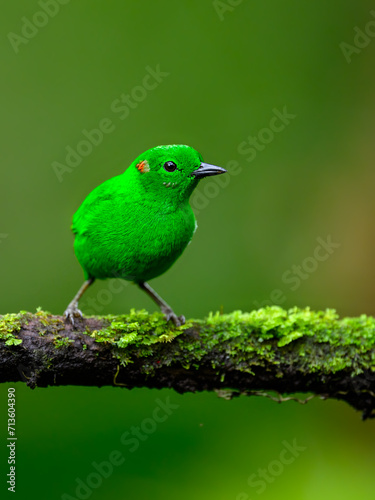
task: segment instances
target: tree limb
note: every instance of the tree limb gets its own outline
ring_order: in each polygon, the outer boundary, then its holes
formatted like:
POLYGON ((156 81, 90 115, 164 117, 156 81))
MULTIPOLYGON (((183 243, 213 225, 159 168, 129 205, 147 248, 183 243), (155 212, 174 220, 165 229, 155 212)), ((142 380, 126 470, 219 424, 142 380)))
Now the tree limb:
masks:
POLYGON ((76 320, 75 326, 65 323, 63 318, 39 310, 34 314, 24 312, 0 316, 0 382, 26 381, 28 386, 71 385, 172 388, 181 393, 189 391, 217 391, 219 395, 230 398, 239 394, 264 395, 264 391, 275 391, 280 394, 309 393, 323 397, 344 400, 363 413, 363 418, 375 417, 375 318, 365 316, 339 319, 334 310, 315 311, 294 308, 287 311, 275 306, 248 313, 210 314, 205 320, 192 320, 180 328, 166 323, 161 313, 150 314, 145 311, 131 311, 130 315, 118 316, 92 317, 76 320))

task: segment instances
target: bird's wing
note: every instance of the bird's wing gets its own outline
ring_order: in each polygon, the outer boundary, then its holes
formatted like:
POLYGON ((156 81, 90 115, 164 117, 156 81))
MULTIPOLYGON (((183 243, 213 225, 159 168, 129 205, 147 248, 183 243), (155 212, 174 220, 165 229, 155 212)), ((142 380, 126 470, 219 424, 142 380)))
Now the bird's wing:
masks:
POLYGON ((118 176, 106 181, 95 188, 86 198, 73 216, 71 228, 75 235, 85 233, 100 214, 105 211, 108 206, 113 203, 115 199, 121 197, 121 192, 120 194, 121 187, 118 182, 118 176))

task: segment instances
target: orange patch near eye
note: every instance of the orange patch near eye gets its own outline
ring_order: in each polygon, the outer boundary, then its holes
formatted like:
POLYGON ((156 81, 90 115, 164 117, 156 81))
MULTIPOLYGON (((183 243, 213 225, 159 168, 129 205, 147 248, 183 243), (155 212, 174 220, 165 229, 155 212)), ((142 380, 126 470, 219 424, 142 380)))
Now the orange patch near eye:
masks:
POLYGON ((147 160, 144 160, 142 161, 136 165, 136 168, 142 173, 149 172, 150 170, 149 164, 148 164, 147 160))

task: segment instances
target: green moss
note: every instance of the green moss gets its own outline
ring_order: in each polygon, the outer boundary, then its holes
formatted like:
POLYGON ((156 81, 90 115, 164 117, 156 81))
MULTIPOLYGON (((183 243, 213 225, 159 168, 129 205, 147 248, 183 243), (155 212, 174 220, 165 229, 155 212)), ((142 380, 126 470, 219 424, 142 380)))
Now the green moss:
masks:
POLYGON ((41 306, 40 308, 39 306, 36 311, 35 315, 39 320, 42 325, 47 326, 48 326, 51 319, 51 313, 47 311, 42 310, 41 306))
POLYGON ((35 313, 24 311, 20 311, 20 313, 14 314, 6 314, 0 317, 0 339, 6 340, 6 345, 16 345, 21 343, 22 339, 16 339, 19 341, 11 340, 15 338, 15 333, 19 332, 21 328, 27 326, 30 321, 38 320, 38 331, 39 335, 44 336, 47 332, 56 335, 60 331, 65 329, 64 321, 60 317, 51 315, 48 311, 45 311, 38 307, 35 313))
POLYGON ((0 316, 0 340, 5 340, 5 345, 18 345, 22 343, 22 339, 18 338, 15 334, 21 330, 23 324, 27 323, 29 313, 22 311, 16 314, 11 313, 0 316))
POLYGON ((39 306, 34 314, 26 311, 22 311, 16 314, 6 314, 0 317, 0 340, 5 340, 5 345, 18 345, 22 343, 22 340, 15 335, 20 331, 22 327, 25 327, 32 321, 38 320, 38 333, 42 336, 48 333, 50 333, 56 336, 54 343, 56 347, 61 347, 69 344, 74 341, 67 338, 59 336, 58 332, 65 329, 65 326, 62 318, 50 315, 52 314, 47 311, 43 311, 39 306))
MULTIPOLYGON (((114 347, 114 356, 118 359, 123 366, 133 362, 131 358, 134 354, 139 358, 147 357, 154 353, 155 346, 171 342, 180 335, 187 329, 193 326, 191 322, 187 322, 186 324, 179 327, 174 326, 171 322, 166 323, 165 319, 163 314, 157 312, 150 314, 146 310, 135 311, 133 308, 128 315, 114 316, 110 315, 99 318, 105 323, 109 324, 100 331, 95 330, 91 334, 95 341, 107 343, 114 347)), ((143 368, 143 372, 152 373, 154 366, 147 367, 145 363, 143 368)))
POLYGON ((56 348, 60 348, 69 346, 72 343, 74 343, 74 340, 67 337, 63 337, 59 335, 58 335, 54 338, 53 342, 56 348))
POLYGON ((160 313, 149 314, 146 310, 136 311, 132 309, 129 315, 113 316, 104 316, 99 319, 109 322, 108 326, 99 331, 96 330, 91 333, 96 342, 106 342, 111 344, 120 348, 125 348, 129 346, 134 346, 140 348, 158 343, 170 342, 176 337, 192 326, 191 322, 179 327, 166 323, 164 316, 160 313))
MULTIPOLYGON (((368 369, 375 370, 375 319, 365 315, 359 317, 339 319, 334 310, 312 311, 308 308, 303 309, 293 308, 285 310, 275 305, 246 313, 238 311, 229 314, 211 313, 206 319, 190 321, 180 327, 176 327, 170 322, 166 323, 164 316, 160 313, 150 314, 144 310, 138 311, 132 310, 128 315, 95 317, 104 326, 99 330, 90 330, 90 323, 86 323, 84 333, 91 335, 95 342, 107 344, 122 366, 138 360, 144 373, 151 373, 160 367, 178 364, 186 369, 199 369, 204 364, 208 364, 219 373, 223 365, 227 363, 245 373, 254 374, 257 367, 276 368, 277 377, 282 378, 288 368, 293 367, 302 373, 307 372, 333 373, 347 369, 354 375, 368 369)), ((22 341, 15 336, 25 322, 38 318, 40 326, 39 334, 52 333, 55 338, 54 343, 57 348, 68 346, 73 340, 59 335, 59 331, 65 328, 64 320, 39 309, 35 315, 29 313, 11 314, 0 317, 0 338, 10 345, 16 345, 22 341)))
POLYGON ((55 335, 57 335, 60 331, 65 329, 65 325, 63 320, 59 317, 53 316, 50 312, 42 310, 42 308, 38 306, 37 311, 33 316, 39 320, 40 327, 38 331, 39 335, 43 336, 48 333, 55 335))
MULTIPOLYGON (((309 370, 319 370, 327 373, 354 367, 354 371, 358 373, 374 365, 375 329, 375 319, 364 315, 357 318, 346 318, 339 320, 335 311, 331 309, 324 311, 312 311, 308 308, 302 309, 292 308, 287 311, 278 306, 271 306, 247 313, 236 312, 226 315, 210 315, 203 329, 204 339, 203 346, 209 345, 211 349, 226 341, 228 352, 245 372, 258 364, 264 365, 268 363, 277 364, 281 362, 296 363, 304 367, 303 359, 307 355, 309 366, 305 366, 309 370), (359 352, 368 354, 360 359, 366 363, 360 365, 353 353, 359 352)), ((208 351, 203 348, 203 354, 208 351)))
MULTIPOLYGON (((163 315, 156 313, 150 315, 145 311, 136 312, 132 311, 130 315, 112 318, 110 325, 102 331, 93 333, 95 340, 101 342, 107 342, 117 347, 114 354, 125 364, 130 363, 133 357, 161 356, 157 366, 179 364, 187 369, 200 368, 202 360, 208 361, 214 370, 220 370, 220 366, 209 360, 213 351, 216 351, 215 359, 221 359, 221 355, 228 358, 237 370, 252 374, 257 366, 279 365, 277 376, 282 379, 284 367, 295 365, 302 372, 313 372, 334 373, 340 370, 350 369, 353 374, 360 373, 365 369, 375 369, 375 319, 364 315, 357 318, 346 318, 339 320, 335 310, 312 311, 308 308, 303 309, 293 308, 288 311, 276 306, 271 306, 247 313, 236 311, 230 314, 212 313, 204 320, 195 320, 179 328, 167 327, 163 315), (181 334, 194 324, 200 335, 188 337, 181 334), (167 350, 162 347, 163 341, 172 341, 167 350), (360 360, 357 352, 361 353, 360 360)), ((150 373, 156 368, 155 361, 148 366, 146 360, 142 368, 146 373, 150 373)))
POLYGON ((6 346, 7 345, 18 345, 22 343, 22 339, 17 338, 13 337, 10 338, 7 338, 9 339, 5 341, 6 346))

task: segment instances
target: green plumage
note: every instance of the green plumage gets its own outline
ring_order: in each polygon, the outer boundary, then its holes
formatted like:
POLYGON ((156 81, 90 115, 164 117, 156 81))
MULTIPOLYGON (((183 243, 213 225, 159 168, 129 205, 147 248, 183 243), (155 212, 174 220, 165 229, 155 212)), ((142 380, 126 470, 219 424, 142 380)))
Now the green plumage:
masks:
MULTIPOLYGON (((117 277, 136 282, 142 287, 146 281, 156 277, 165 272, 182 253, 191 239, 196 228, 196 221, 188 199, 202 177, 225 172, 225 169, 202 163, 202 156, 191 147, 183 145, 157 146, 147 151, 134 160, 124 173, 108 180, 93 190, 87 197, 74 215, 72 229, 75 235, 74 247, 76 255, 83 269, 88 284, 76 297, 65 312, 72 320, 77 311, 78 299, 86 288, 97 278, 101 279, 117 277)), ((169 318, 176 319, 173 310, 148 287, 147 292, 158 303, 169 318)))
POLYGON ((195 217, 188 201, 191 193, 198 182, 190 173, 201 164, 201 155, 188 146, 165 146, 152 149, 139 156, 123 174, 112 178, 100 185, 91 192, 74 215, 72 228, 75 235, 74 249, 78 259, 84 270, 86 278, 101 278, 118 277, 137 282, 147 281, 165 272, 181 254, 193 236, 196 225, 195 217), (182 170, 168 173, 162 166, 167 161, 175 161, 182 170), (150 172, 140 172, 135 166, 146 159, 150 167, 150 172))

